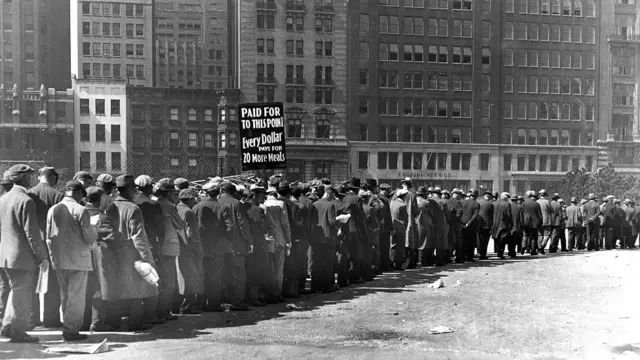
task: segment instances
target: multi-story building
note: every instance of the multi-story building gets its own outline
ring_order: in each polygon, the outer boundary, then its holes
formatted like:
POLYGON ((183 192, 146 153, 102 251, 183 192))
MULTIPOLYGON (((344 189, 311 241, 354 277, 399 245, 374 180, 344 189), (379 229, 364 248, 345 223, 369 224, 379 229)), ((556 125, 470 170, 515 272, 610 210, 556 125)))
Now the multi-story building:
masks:
POLYGON ((107 172, 114 174, 127 173, 127 148, 128 142, 127 135, 127 84, 125 80, 74 79, 73 83, 75 123, 75 135, 74 139, 75 149, 74 163, 76 169, 88 171, 96 174, 107 172))
POLYGON ((60 90, 65 90, 71 87, 69 52, 69 0, 2 0, 0 4, 0 45, 0 84, 6 89, 12 89, 16 83, 19 89, 39 90, 41 84, 60 90))
POLYGON ((152 0, 80 0, 71 2, 70 16, 71 62, 71 74, 79 79, 125 79, 131 86, 153 86, 152 14, 152 0))
POLYGON ((228 34, 229 0, 157 0, 154 5, 154 73, 156 86, 198 89, 224 89, 229 87, 228 76, 228 53, 229 39, 228 34))
POLYGON ((349 134, 353 175, 394 183, 400 178, 410 176, 419 184, 466 188, 479 187, 521 192, 531 187, 557 188, 564 174, 572 168, 594 168, 598 153, 595 143, 598 135, 599 11, 594 0, 491 1, 451 0, 383 0, 350 1, 350 73, 352 77, 349 94, 351 104, 349 134))
POLYGON ((74 152, 73 142, 74 118, 73 94, 72 90, 58 91, 52 88, 46 90, 43 85, 40 90, 34 90, 0 89, 0 101, 2 108, 0 115, 0 169, 16 163, 28 163, 35 167, 46 165, 58 167, 60 173, 70 172, 74 170, 73 156, 74 152))
POLYGON ((600 133, 604 135, 599 138, 602 149, 599 160, 602 164, 613 163, 619 171, 632 172, 640 172, 639 160, 640 144, 640 107, 638 103, 638 92, 637 85, 640 81, 638 66, 640 46, 640 33, 638 26, 640 7, 637 1, 627 0, 617 0, 609 2, 602 2, 601 12, 602 24, 600 33, 601 59, 600 65, 601 85, 599 115, 601 119, 599 129, 600 133))
POLYGON ((154 178, 183 176, 192 180, 205 179, 209 176, 218 175, 222 176, 235 175, 241 172, 238 123, 236 114, 239 97, 239 90, 231 90, 218 91, 210 90, 145 88, 127 87, 127 95, 129 124, 127 133, 128 171, 133 174, 148 174, 154 178))
POLYGON ((286 122, 287 164, 285 176, 292 180, 306 180, 318 177, 328 177, 336 180, 347 178, 348 171, 346 131, 347 117, 347 0, 317 0, 313 1, 291 0, 241 0, 237 2, 238 20, 238 36, 236 40, 238 65, 232 68, 238 72, 231 77, 239 79, 239 87, 246 102, 283 102, 286 122))

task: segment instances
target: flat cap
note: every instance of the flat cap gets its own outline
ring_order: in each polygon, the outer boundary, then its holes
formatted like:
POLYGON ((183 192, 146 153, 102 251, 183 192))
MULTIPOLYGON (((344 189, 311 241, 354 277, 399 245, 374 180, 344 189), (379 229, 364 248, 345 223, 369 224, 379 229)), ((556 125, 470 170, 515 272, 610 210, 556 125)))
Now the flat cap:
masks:
POLYGON ((101 182, 105 184, 114 184, 115 182, 115 180, 112 175, 108 174, 104 173, 106 174, 101 174, 97 177, 96 181, 101 182))
POLYGON ((38 175, 39 176, 54 176, 58 177, 59 176, 57 172, 54 167, 48 166, 47 166, 40 168, 37 173, 38 175))
POLYGON ((609 195, 605 197, 605 200, 608 201, 616 198, 614 197, 616 196, 610 195, 609 195))
POLYGON ((576 204, 578 201, 577 197, 572 197, 570 201, 572 202, 570 203, 576 204))
POLYGON ((595 194, 596 193, 590 193, 587 198, 589 199, 587 200, 595 200, 597 198, 595 194))
POLYGON ((12 184, 9 174, 9 172, 8 170, 4 172, 0 181, 0 185, 5 185, 12 184))
POLYGON ((265 192, 266 189, 261 185, 259 184, 252 184, 249 190, 252 192, 265 192))
POLYGON ((158 191, 171 191, 175 189, 173 183, 170 178, 161 178, 155 185, 155 190, 158 191))
POLYGON ((210 181, 208 182, 202 186, 202 190, 207 192, 214 191, 219 189, 219 183, 217 182, 210 181))
POLYGON ((400 188, 402 189, 397 189, 395 193, 396 193, 396 196, 401 197, 399 196, 403 196, 407 194, 408 194, 408 190, 404 189, 400 188))
POLYGON ((428 189, 423 186, 419 186, 416 192, 416 195, 427 195, 428 191, 426 190, 428 189))
POLYGON ((99 202, 100 199, 105 192, 104 191, 101 187, 95 186, 91 186, 86 189, 86 197, 87 201, 92 203, 97 202, 99 202))
POLYGON ((189 181, 186 179, 181 177, 176 179, 175 179, 173 183, 176 189, 179 190, 185 189, 189 187, 189 181))
POLYGON ((194 192, 190 189, 182 189, 179 193, 178 198, 182 200, 183 199, 195 199, 196 196, 195 196, 194 192))
POLYGON ((144 188, 148 186, 152 186, 154 183, 153 179, 148 175, 140 175, 136 178, 135 179, 134 184, 140 188, 144 188))
POLYGON ((86 194, 85 189, 85 188, 81 182, 77 180, 72 180, 68 182, 67 182, 64 187, 65 191, 80 191, 84 193, 82 194, 86 194))
POLYGON ((75 180, 92 180, 93 178, 92 176, 89 172, 85 171, 80 171, 76 173, 73 178, 75 180))
POLYGON ((327 185, 331 185, 331 180, 330 180, 327 178, 321 178, 320 181, 322 184, 327 185))
POLYGON ((10 167, 7 171, 8 172, 8 176, 11 177, 22 174, 35 172, 35 171, 31 166, 24 164, 18 164, 10 167))
POLYGON ((117 188, 128 187, 126 186, 134 185, 134 179, 132 175, 126 174, 125 175, 121 175, 116 178, 115 183, 117 188))
POLYGON ((389 190, 391 189, 391 185, 386 183, 383 183, 379 185, 379 188, 382 190, 389 190))

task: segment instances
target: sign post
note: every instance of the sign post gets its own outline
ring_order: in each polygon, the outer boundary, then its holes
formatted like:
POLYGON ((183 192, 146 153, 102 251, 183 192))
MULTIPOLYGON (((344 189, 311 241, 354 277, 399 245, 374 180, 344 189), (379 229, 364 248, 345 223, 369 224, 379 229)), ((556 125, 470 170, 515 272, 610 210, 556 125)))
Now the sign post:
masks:
POLYGON ((276 169, 282 169, 286 167, 286 159, 285 136, 283 103, 249 103, 247 104, 239 104, 238 108, 241 145, 242 171, 276 169))

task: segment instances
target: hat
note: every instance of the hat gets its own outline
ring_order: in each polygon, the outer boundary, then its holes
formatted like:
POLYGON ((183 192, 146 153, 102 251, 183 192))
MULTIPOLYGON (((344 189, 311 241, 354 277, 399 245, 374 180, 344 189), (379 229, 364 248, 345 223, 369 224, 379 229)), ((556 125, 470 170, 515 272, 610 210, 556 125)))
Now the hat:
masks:
POLYGON ((424 186, 419 186, 416 192, 416 195, 427 195, 428 191, 427 190, 424 186))
POLYGON ((607 195, 609 196, 606 196, 604 200, 607 201, 614 199, 615 199, 615 196, 611 195, 607 195))
POLYGON ((580 202, 581 205, 583 205, 587 203, 588 201, 585 199, 581 199, 580 202))
POLYGON ((493 196, 492 192, 488 189, 486 189, 485 191, 484 189, 483 196, 485 195, 488 195, 493 196))
POLYGON ((87 201, 92 203, 101 201, 100 200, 100 199, 105 192, 101 187, 95 186, 91 186, 86 189, 86 199, 87 201))
POLYGON ((397 189, 396 192, 396 196, 398 197, 403 196, 407 194, 408 194, 408 190, 404 189, 397 189))
POLYGON ((7 170, 9 178, 11 178, 15 176, 27 173, 32 173, 36 171, 31 167, 27 165, 23 164, 18 164, 12 166, 7 170))
POLYGON ((175 179, 173 183, 175 188, 178 190, 180 190, 185 189, 189 187, 189 181, 186 179, 181 177, 176 179, 175 179))
POLYGON ((291 190, 291 187, 289 182, 285 181, 282 181, 277 184, 277 191, 280 192, 287 192, 291 190))
POLYGON ((452 193, 463 194, 463 191, 462 190, 458 188, 454 188, 452 191, 452 193))
POLYGON ((442 195, 450 195, 450 194, 449 190, 445 190, 447 189, 443 190, 440 192, 442 195))
POLYGON ((347 185, 340 184, 342 185, 336 185, 334 186, 334 190, 335 190, 337 194, 342 196, 346 195, 347 189, 347 185))
POLYGON ((624 204, 630 204, 631 202, 631 200, 627 198, 627 199, 624 200, 624 204))
POLYGON ((572 197, 571 199, 571 203, 576 204, 578 201, 577 197, 572 197))
POLYGON ((101 174, 97 177, 96 181, 101 182, 105 184, 115 184, 113 176, 109 174, 101 174))
POLYGON ((412 186, 412 182, 411 178, 407 177, 405 177, 402 181, 401 179, 401 183, 402 185, 406 184, 409 188, 410 187, 412 186))
POLYGON ((91 174, 89 172, 85 171, 80 171, 76 173, 73 178, 75 180, 93 180, 93 178, 91 174))
POLYGON ((331 180, 330 180, 327 178, 324 178, 320 179, 320 182, 325 185, 331 185, 331 180))
POLYGON ((379 189, 384 190, 389 190, 391 189, 391 185, 390 185, 386 183, 383 183, 379 185, 379 189))
POLYGON ((186 188, 188 189, 182 189, 179 194, 178 197, 180 200, 187 199, 195 199, 195 194, 194 194, 192 189, 190 189, 186 188))
POLYGON ((517 195, 517 200, 520 201, 524 201, 524 197, 521 195, 517 195))
POLYGON ((86 195, 85 188, 81 182, 77 180, 72 180, 68 182, 67 182, 64 188, 66 192, 67 191, 82 191, 86 195))
POLYGON ((499 195, 502 197, 509 197, 509 198, 511 197, 510 193, 507 192, 503 192, 499 195))
POLYGON ((560 198, 560 195, 558 193, 554 193, 552 197, 553 200, 556 200, 560 198))
POLYGON ((539 195, 542 196, 547 196, 548 194, 546 190, 545 189, 541 189, 539 192, 539 195))
POLYGON ((350 187, 353 189, 359 189, 361 186, 361 182, 359 178, 357 178, 353 177, 348 183, 349 187, 350 187))
POLYGON ((371 178, 367 178, 365 181, 367 185, 371 188, 375 188, 378 184, 377 185, 377 180, 371 178))
POLYGON ((595 200, 597 198, 595 194, 594 193, 590 193, 588 196, 588 200, 595 200))
POLYGON ((432 192, 437 194, 441 194, 442 192, 441 188, 436 186, 436 187, 433 188, 432 192))
POLYGON ((117 188, 125 187, 135 183, 132 175, 127 174, 125 175, 121 175, 117 177, 116 178, 115 183, 117 188))
POLYGON ((46 166, 39 169, 37 174, 39 175, 37 176, 52 176, 59 177, 59 176, 54 167, 46 166))
POLYGON ((170 191, 174 190, 174 186, 172 181, 168 178, 161 178, 155 185, 155 189, 153 190, 160 191, 170 191))
POLYGON ((265 192, 265 188, 261 185, 257 184, 252 184, 250 187, 250 191, 253 192, 265 192))
POLYGON ((282 176, 277 175, 273 175, 269 177, 269 184, 273 185, 277 185, 282 179, 282 176))
POLYGON ((564 199, 560 198, 559 200, 558 198, 558 202, 562 204, 565 203, 564 199))
POLYGON ((8 170, 4 172, 0 181, 0 185, 5 185, 12 184, 11 180, 10 179, 9 172, 8 170))
POLYGON ((142 188, 149 186, 152 186, 154 183, 153 179, 148 175, 141 175, 136 178, 135 179, 134 184, 139 187, 142 188))
POLYGON ((277 189, 273 186, 269 186, 266 190, 267 195, 268 194, 272 194, 277 193, 277 189))
POLYGON ((231 182, 227 180, 225 180, 221 182, 220 187, 221 190, 227 193, 234 193, 236 190, 236 186, 231 182))
POLYGON ((219 189, 219 183, 217 182, 210 181, 208 182, 202 186, 202 190, 206 192, 209 192, 214 191, 219 189))

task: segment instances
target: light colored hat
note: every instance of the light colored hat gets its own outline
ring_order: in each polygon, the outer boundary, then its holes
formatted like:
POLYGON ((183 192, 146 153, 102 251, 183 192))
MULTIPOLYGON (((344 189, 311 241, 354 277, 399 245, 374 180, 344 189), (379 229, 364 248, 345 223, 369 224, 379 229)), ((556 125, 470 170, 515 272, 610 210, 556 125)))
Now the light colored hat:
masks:
POLYGON ((148 175, 140 175, 134 180, 134 184, 139 187, 143 188, 147 186, 153 185, 154 182, 152 178, 148 175))
POLYGON ((408 190, 404 189, 397 189, 395 193, 397 194, 395 195, 399 197, 407 194, 408 194, 408 190))

